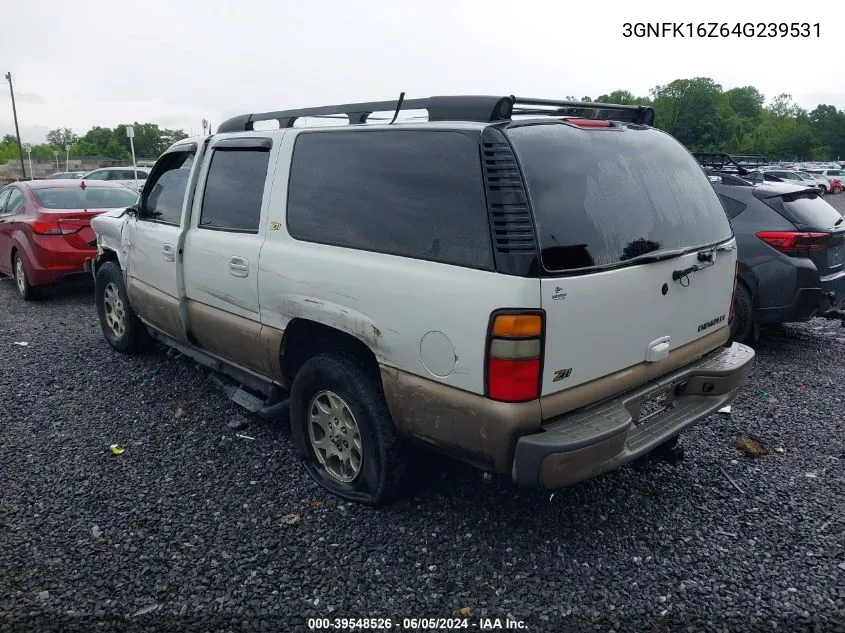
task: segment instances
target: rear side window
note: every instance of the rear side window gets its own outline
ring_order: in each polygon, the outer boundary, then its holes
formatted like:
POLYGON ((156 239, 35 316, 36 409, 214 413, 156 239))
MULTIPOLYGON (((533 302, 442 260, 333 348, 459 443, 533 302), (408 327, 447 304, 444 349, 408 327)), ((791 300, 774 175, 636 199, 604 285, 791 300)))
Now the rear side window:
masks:
POLYGON ((458 131, 398 131, 320 132, 301 133, 296 141, 289 182, 287 219, 289 232, 296 239, 487 270, 493 265, 489 226, 480 165, 478 140, 458 131))
POLYGON ((212 157, 205 186, 199 223, 200 228, 251 233, 258 233, 263 196, 269 160, 269 151, 262 149, 215 149, 212 157))
POLYGON ((657 130, 625 128, 585 130, 559 123, 512 127, 508 131, 524 173, 537 226, 543 265, 548 271, 562 271, 619 265, 638 256, 657 251, 693 248, 712 244, 731 238, 732 231, 724 210, 710 183, 695 160, 677 141, 657 130))
POLYGON ((747 205, 738 201, 720 194, 718 196, 729 218, 733 219, 734 218, 744 211, 747 205))

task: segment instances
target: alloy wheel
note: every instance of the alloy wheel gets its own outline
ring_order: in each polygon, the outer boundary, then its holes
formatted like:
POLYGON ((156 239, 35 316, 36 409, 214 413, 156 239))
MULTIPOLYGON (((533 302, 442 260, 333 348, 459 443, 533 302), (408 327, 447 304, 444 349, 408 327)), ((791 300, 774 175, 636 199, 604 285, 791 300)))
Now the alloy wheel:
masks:
POLYGON ((111 282, 107 284, 104 292, 103 303, 106 322, 109 327, 116 337, 122 337, 126 330, 126 317, 124 305, 122 301, 117 287, 115 283, 111 282))
POLYGON ((314 395, 308 407, 308 435, 311 446, 318 460, 328 474, 339 482, 348 483, 354 481, 361 472, 363 463, 363 450, 361 433, 351 409, 344 399, 333 391, 323 390, 314 395))

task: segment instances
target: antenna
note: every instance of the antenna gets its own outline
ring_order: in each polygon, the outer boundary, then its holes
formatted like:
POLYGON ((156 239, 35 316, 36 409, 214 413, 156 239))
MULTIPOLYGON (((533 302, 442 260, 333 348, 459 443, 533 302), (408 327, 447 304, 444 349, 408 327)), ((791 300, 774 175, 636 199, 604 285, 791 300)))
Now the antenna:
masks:
POLYGON ((404 91, 400 93, 400 94, 394 114, 392 119, 390 122, 391 126, 395 122, 401 109, 405 95, 404 91))

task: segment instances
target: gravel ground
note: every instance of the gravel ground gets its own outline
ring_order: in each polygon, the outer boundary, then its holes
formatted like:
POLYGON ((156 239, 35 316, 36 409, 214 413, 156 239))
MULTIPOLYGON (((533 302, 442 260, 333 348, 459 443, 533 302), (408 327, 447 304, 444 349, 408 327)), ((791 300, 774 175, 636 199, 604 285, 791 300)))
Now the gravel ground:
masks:
POLYGON ((505 481, 486 482, 472 469, 431 457, 407 498, 381 511, 349 504, 323 494, 294 459, 283 426, 256 420, 225 399, 197 365, 157 350, 133 359, 115 354, 102 339, 89 286, 62 288, 38 303, 24 304, 16 298, 11 281, 1 280, 0 293, 0 630, 104 630, 104 624, 124 628, 305 631, 308 617, 390 617, 401 626, 403 617, 459 617, 461 608, 470 607, 470 631, 486 617, 521 620, 528 631, 550 631, 845 630, 845 432, 842 419, 845 333, 838 322, 819 320, 763 333, 753 377, 728 416, 713 416, 683 437, 687 458, 678 468, 656 463, 643 470, 623 469, 555 494, 518 490, 505 481), (770 451, 762 457, 745 457, 733 444, 738 436, 753 436, 770 451), (111 455, 110 444, 126 448, 122 456, 111 455), (229 428, 242 415, 245 428, 229 428))

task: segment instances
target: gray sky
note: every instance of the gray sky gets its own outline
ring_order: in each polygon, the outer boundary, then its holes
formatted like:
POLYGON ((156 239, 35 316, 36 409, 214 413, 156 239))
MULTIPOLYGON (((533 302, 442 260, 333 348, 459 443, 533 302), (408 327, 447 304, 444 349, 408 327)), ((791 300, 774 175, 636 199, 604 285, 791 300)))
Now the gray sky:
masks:
MULTIPOLYGON (((651 87, 679 78, 710 76, 726 88, 753 84, 769 98, 784 91, 809 110, 823 102, 845 109, 840 28, 845 15, 841 3, 825 0, 804 3, 767 0, 650 3, 610 0, 595 2, 428 0, 411 4, 396 0, 344 1, 238 0, 144 0, 140 2, 43 0, 3 3, 0 70, 12 72, 23 141, 41 142, 49 128, 70 127, 80 135, 95 125, 110 126, 138 120, 200 133, 204 116, 215 126, 232 114, 363 100, 392 99, 404 90, 409 98, 440 94, 507 94, 553 98, 592 96, 620 88, 644 95, 651 87), (639 39, 622 37, 624 22, 821 22, 821 37, 762 39, 639 39)), ((15 132, 7 83, 0 85, 0 135, 15 132)))

